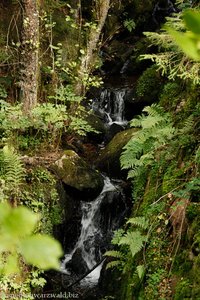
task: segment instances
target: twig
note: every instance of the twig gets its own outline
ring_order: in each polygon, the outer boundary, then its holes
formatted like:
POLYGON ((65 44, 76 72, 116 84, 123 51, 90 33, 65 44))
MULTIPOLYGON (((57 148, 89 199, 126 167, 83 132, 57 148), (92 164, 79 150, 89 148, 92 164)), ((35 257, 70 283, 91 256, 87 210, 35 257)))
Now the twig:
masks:
POLYGON ((13 14, 9 24, 7 33, 6 42, 6 47, 10 46, 8 45, 9 41, 9 38, 11 25, 14 19, 14 15, 13 14))
POLYGON ((171 193, 177 189, 183 186, 184 184, 181 185, 173 189, 162 196, 157 200, 150 205, 151 206, 155 204, 156 204, 170 193, 171 193))
POLYGON ((82 280, 94 270, 102 263, 107 259, 105 258, 104 258, 100 260, 101 261, 97 263, 92 269, 87 272, 82 276, 79 278, 74 282, 70 284, 65 288, 68 289, 80 282, 82 280))

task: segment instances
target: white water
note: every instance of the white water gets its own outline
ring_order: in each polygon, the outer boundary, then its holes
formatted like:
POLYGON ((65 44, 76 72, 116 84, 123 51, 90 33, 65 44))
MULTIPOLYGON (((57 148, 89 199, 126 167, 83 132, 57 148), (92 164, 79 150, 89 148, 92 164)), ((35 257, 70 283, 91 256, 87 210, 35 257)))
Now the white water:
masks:
MULTIPOLYGON (((107 192, 114 191, 117 189, 115 185, 113 185, 107 176, 104 180, 104 186, 102 191, 98 197, 94 201, 90 202, 82 202, 81 205, 82 214, 81 227, 81 232, 78 240, 72 252, 65 255, 65 259, 63 261, 61 265, 61 272, 70 275, 69 271, 65 267, 66 263, 70 261, 73 255, 77 249, 82 249, 82 256, 87 265, 89 270, 93 268, 98 262, 96 261, 95 244, 95 238, 97 234, 102 236, 101 230, 95 222, 95 218, 98 211, 99 207, 107 192), (88 241, 88 243, 85 242, 88 241)), ((82 285, 91 284, 96 284, 100 276, 100 272, 101 270, 102 264, 101 264, 96 268, 86 277, 82 281, 82 285)), ((99 253, 99 257, 101 257, 101 253, 99 253)))
POLYGON ((124 107, 125 105, 124 100, 126 93, 126 89, 114 90, 104 89, 101 93, 99 101, 95 101, 92 105, 92 110, 96 111, 102 115, 105 119, 106 124, 110 126, 110 125, 115 124, 124 125, 128 124, 124 117, 124 107))

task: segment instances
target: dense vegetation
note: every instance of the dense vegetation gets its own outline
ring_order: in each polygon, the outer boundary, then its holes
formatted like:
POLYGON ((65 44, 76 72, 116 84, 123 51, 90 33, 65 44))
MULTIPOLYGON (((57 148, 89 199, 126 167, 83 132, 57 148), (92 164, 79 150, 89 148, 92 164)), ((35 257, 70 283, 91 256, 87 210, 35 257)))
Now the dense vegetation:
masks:
POLYGON ((102 77, 120 58, 122 63, 129 59, 132 65, 132 72, 138 77, 135 90, 135 98, 146 105, 140 115, 135 117, 129 122, 129 126, 135 129, 130 139, 124 147, 120 158, 121 168, 127 172, 127 182, 132 188, 131 216, 125 222, 123 227, 115 232, 110 249, 104 254, 107 258, 107 269, 103 273, 104 299, 128 300, 135 299, 177 299, 200 299, 200 211, 199 202, 200 178, 199 174, 200 162, 200 131, 199 53, 200 15, 198 1, 177 0, 174 4, 176 12, 150 26, 152 12, 157 2, 145 0, 142 4, 137 0, 119 1, 100 0, 92 1, 31 1, 14 1, 3 1, 0 5, 0 12, 2 28, 0 32, 0 133, 1 137, 0 162, 0 263, 0 289, 2 299, 14 293, 30 295, 28 299, 34 299, 31 293, 41 291, 45 284, 44 269, 59 269, 59 259, 63 254, 60 244, 52 238, 55 226, 62 223, 66 215, 58 193, 58 181, 52 165, 66 149, 75 151, 91 162, 96 153, 88 153, 88 145, 92 136, 98 141, 101 129, 92 122, 88 96, 91 89, 100 87, 103 83, 102 77), (130 48, 126 54, 127 43, 130 48), (150 27, 152 31, 146 31, 150 27))

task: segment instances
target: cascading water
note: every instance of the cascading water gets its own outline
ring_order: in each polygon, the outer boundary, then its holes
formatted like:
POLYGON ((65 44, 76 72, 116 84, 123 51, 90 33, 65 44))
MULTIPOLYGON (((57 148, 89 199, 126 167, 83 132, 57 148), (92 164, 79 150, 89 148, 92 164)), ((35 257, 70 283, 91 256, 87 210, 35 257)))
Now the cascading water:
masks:
MULTIPOLYGON (((82 214, 81 227, 81 232, 77 242, 74 248, 71 253, 65 255, 65 258, 62 263, 61 268, 62 273, 70 276, 74 273, 79 273, 78 276, 88 272, 88 270, 92 270, 102 259, 102 250, 105 246, 104 245, 106 240, 111 237, 112 231, 118 227, 119 216, 109 216, 109 220, 105 223, 102 217, 101 211, 103 206, 107 205, 107 202, 114 200, 118 197, 123 201, 124 196, 121 187, 117 184, 113 184, 107 176, 104 180, 104 186, 102 191, 98 197, 94 201, 90 202, 83 202, 82 200, 81 207, 82 214), (78 266, 73 266, 75 259, 78 255, 78 266)), ((91 286, 97 284, 100 274, 102 263, 80 282, 82 285, 91 286)), ((123 214, 123 210, 121 213, 123 214)))
POLYGON ((113 124, 113 123, 121 125, 126 125, 127 121, 124 116, 125 97, 127 89, 126 88, 123 88, 119 89, 106 89, 102 90, 100 96, 98 100, 93 102, 92 107, 93 111, 96 112, 101 115, 104 119, 105 123, 109 126, 113 124))

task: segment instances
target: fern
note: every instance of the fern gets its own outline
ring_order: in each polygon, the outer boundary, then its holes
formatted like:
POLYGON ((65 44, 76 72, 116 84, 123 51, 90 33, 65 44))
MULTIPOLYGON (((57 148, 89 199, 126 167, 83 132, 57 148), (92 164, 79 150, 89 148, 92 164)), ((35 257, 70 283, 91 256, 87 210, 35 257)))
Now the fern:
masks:
POLYGON ((143 229, 147 229, 148 227, 148 221, 144 218, 146 217, 133 217, 135 218, 130 218, 127 222, 128 225, 129 223, 136 226, 141 228, 143 229))
POLYGON ((143 247, 144 243, 145 242, 147 241, 147 237, 143 235, 142 235, 140 231, 129 231, 131 232, 127 232, 125 236, 120 240, 119 245, 128 245, 130 249, 133 258, 138 252, 140 252, 143 247))
POLYGON ((195 163, 198 165, 200 165, 200 145, 196 151, 195 156, 195 163))
MULTIPOLYGON (((128 266, 130 262, 129 263, 128 257, 132 259, 132 258, 136 257, 134 256, 141 251, 144 245, 144 242, 148 241, 147 240, 147 235, 142 234, 139 230, 133 230, 130 228, 128 232, 124 232, 126 231, 120 229, 120 230, 116 231, 114 237, 112 241, 112 244, 117 245, 118 249, 119 250, 113 250, 107 251, 104 255, 104 256, 108 256, 113 258, 113 261, 112 261, 108 263, 106 268, 113 268, 117 267, 120 270, 124 272, 128 266)), ((148 224, 147 220, 143 217, 137 217, 133 218, 130 218, 127 222, 127 224, 131 224, 138 227, 142 230, 146 230, 148 226, 148 224)), ((142 278, 144 271, 142 267, 143 266, 138 266, 137 272, 140 279, 142 278)))
POLYGON ((14 148, 7 146, 6 146, 1 150, 0 155, 0 178, 4 180, 6 185, 6 188, 13 194, 17 194, 19 186, 22 184, 24 177, 24 169, 22 163, 19 158, 18 155, 14 152, 14 148))
POLYGON ((147 115, 143 114, 137 118, 131 121, 131 126, 135 127, 140 127, 140 130, 130 140, 126 145, 120 159, 122 168, 125 169, 129 169, 128 178, 135 178, 142 173, 141 168, 147 167, 151 165, 155 158, 156 150, 163 146, 167 143, 172 139, 175 132, 171 119, 169 114, 164 112, 162 108, 158 105, 154 104, 154 105, 144 108, 143 112, 147 113, 147 115))
POLYGON ((113 268, 118 267, 122 264, 121 263, 119 260, 115 260, 110 262, 106 265, 106 269, 110 269, 113 268))
POLYGON ((118 245, 120 240, 124 234, 125 232, 123 229, 119 229, 115 231, 114 234, 114 235, 111 242, 112 242, 113 245, 118 245))
POLYGON ((182 19, 182 12, 175 14, 171 17, 166 17, 167 21, 164 28, 158 33, 156 32, 146 32, 144 33, 149 40, 151 45, 158 45, 158 53, 154 54, 145 54, 140 56, 141 60, 145 59, 150 60, 155 63, 163 76, 166 75, 170 80, 174 80, 176 78, 180 78, 184 80, 189 80, 196 84, 200 84, 200 78, 199 71, 200 63, 192 60, 187 57, 184 53, 177 45, 169 32, 168 34, 168 28, 171 28, 177 31, 182 32, 186 31, 185 25, 182 19))
POLYGON ((140 280, 144 277, 145 271, 144 265, 138 265, 136 268, 137 274, 140 280))
POLYGON ((116 258, 122 258, 123 256, 121 252, 120 251, 110 250, 111 251, 106 251, 104 255, 105 256, 110 256, 116 258))
POLYGON ((194 127, 194 116, 192 115, 190 115, 184 122, 183 126, 179 131, 180 134, 184 134, 189 133, 192 131, 193 131, 194 127))
POLYGON ((138 168, 134 168, 128 172, 128 176, 127 177, 128 179, 133 178, 138 178, 142 176, 143 176, 144 172, 144 168, 142 167, 138 168))

